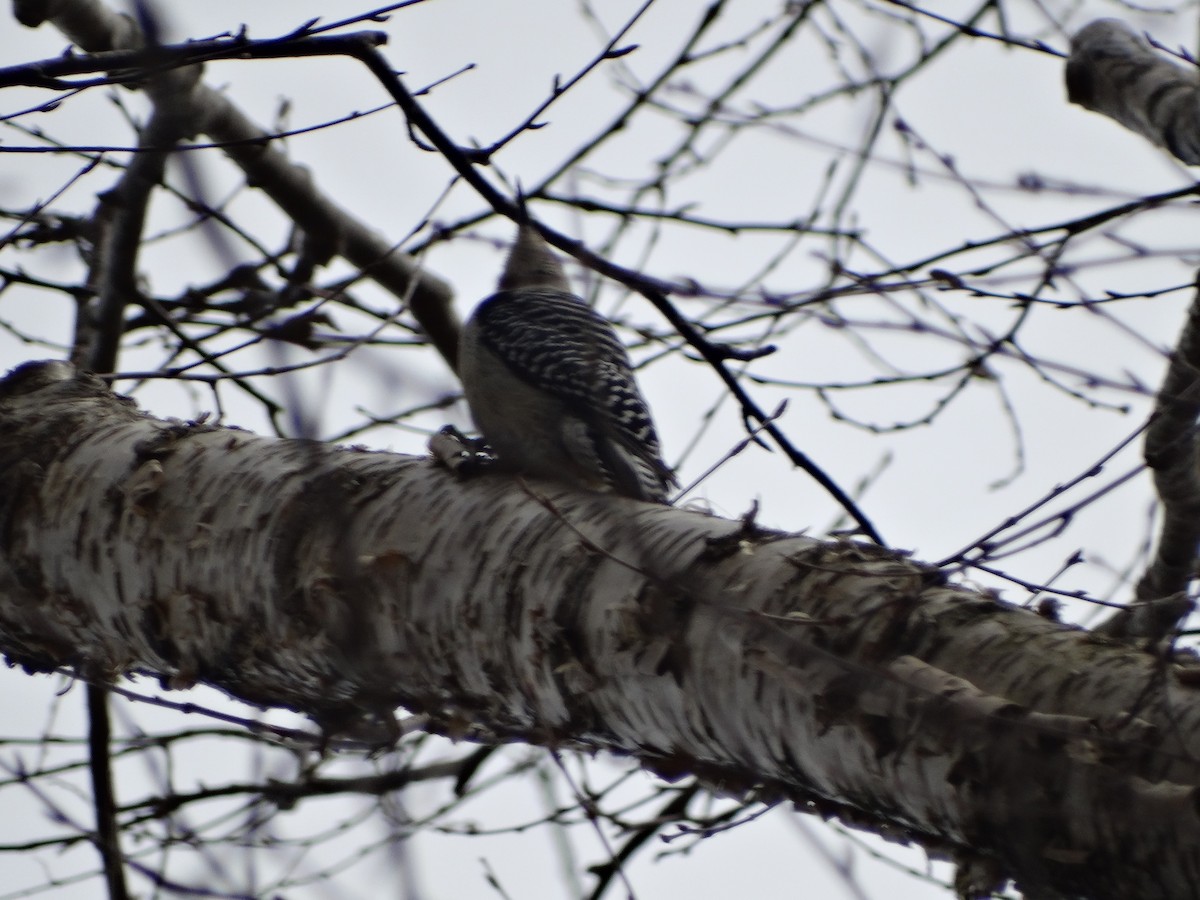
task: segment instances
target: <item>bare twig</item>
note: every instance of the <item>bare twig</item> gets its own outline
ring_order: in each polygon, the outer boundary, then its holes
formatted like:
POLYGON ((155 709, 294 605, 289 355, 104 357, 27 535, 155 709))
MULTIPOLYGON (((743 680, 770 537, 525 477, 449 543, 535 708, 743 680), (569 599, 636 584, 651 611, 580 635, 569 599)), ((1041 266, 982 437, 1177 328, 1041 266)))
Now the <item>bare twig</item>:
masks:
MULTIPOLYGON (((319 190, 306 169, 291 162, 271 141, 272 136, 248 119, 225 95, 200 83, 190 98, 196 115, 195 131, 205 133, 224 146, 227 156, 243 169, 248 183, 265 192, 306 233, 326 240, 328 252, 341 255, 398 298, 406 297, 414 280, 417 286, 411 292, 411 311, 442 356, 452 365, 456 353, 458 322, 452 307, 452 291, 444 281, 421 270, 412 258, 401 252, 319 190)), ((48 20, 88 53, 139 49, 144 42, 127 17, 118 15, 97 0, 73 0, 54 4, 41 0, 25 0, 18 11, 21 22, 32 27, 48 20)), ((266 53, 288 48, 293 51, 282 55, 306 55, 305 45, 327 55, 330 44, 306 44, 316 38, 291 35, 284 39, 249 43, 266 53)), ((356 46, 376 39, 374 32, 340 37, 334 44, 343 53, 342 43, 356 46)), ((231 59, 239 56, 231 43, 231 59)))

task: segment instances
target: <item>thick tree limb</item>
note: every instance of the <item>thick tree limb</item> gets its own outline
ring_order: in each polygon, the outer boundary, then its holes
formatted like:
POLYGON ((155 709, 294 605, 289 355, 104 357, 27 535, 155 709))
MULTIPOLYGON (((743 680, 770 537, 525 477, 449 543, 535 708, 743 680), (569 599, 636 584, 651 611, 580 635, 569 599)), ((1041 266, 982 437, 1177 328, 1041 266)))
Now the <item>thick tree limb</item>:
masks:
POLYGON ((1154 641, 1167 637, 1194 605, 1186 593, 1196 570, 1200 533, 1200 449, 1196 423, 1200 417, 1200 283, 1158 395, 1145 438, 1145 458, 1154 475, 1155 488, 1162 505, 1162 519, 1154 559, 1137 584, 1134 603, 1097 627, 1099 632, 1116 636, 1144 638, 1154 641))
MULTIPOLYGON (((1116 636, 1145 638, 1156 641, 1168 636, 1193 605, 1186 593, 1195 571, 1197 550, 1200 545, 1200 479, 1196 424, 1200 409, 1200 295, 1196 299, 1157 398, 1155 412, 1146 435, 1145 457, 1155 476, 1155 486, 1163 506, 1163 521, 1154 560, 1137 585, 1134 605, 1100 625, 1096 631, 1116 636)), ((1089 24, 1074 36, 1066 71, 1068 98, 1075 103, 1109 116, 1190 164, 1200 164, 1200 71, 1174 63, 1155 50, 1146 38, 1116 19, 1100 19, 1089 24)))
POLYGON ((937 572, 869 545, 785 535, 700 514, 497 475, 461 482, 429 460, 262 438, 241 431, 153 419, 62 363, 24 366, 0 384, 0 650, 31 669, 69 667, 94 680, 142 671, 180 688, 201 680, 254 703, 304 710, 335 731, 389 715, 397 704, 428 714, 437 730, 460 737, 574 746, 629 754, 666 776, 695 773, 724 790, 781 799, 957 857, 966 887, 1008 876, 1039 896, 1194 897, 1200 889, 1200 696, 1176 666, 945 582, 937 572))
POLYGON ((1195 66, 1185 67, 1173 62, 1153 48, 1146 38, 1118 19, 1102 19, 1090 23, 1073 37, 1065 75, 1069 101, 1103 114, 1170 152, 1188 165, 1200 164, 1200 77, 1195 66))

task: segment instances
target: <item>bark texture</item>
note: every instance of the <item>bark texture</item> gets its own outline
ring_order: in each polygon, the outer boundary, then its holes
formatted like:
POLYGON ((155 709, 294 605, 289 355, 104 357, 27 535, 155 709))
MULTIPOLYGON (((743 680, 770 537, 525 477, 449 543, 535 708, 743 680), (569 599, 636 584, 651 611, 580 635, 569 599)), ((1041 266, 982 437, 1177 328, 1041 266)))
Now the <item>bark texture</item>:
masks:
POLYGON ((254 703, 303 709, 332 730, 388 715, 398 704, 429 715, 433 728, 460 737, 576 746, 630 754, 667 777, 694 772, 718 789, 782 799, 958 858, 962 893, 984 890, 1009 876, 1038 896, 1193 897, 1200 893, 1199 704, 1189 671, 944 581, 937 572, 877 547, 762 531, 752 524, 500 475, 461 481, 427 459, 258 437, 242 431, 152 418, 63 363, 24 365, 0 384, 0 650, 33 670, 68 666, 95 680, 149 672, 175 688, 202 681, 254 703))
POLYGON ((1113 19, 1100 19, 1089 24, 1073 37, 1065 77, 1069 101, 1105 115, 1167 150, 1183 162, 1192 165, 1200 164, 1200 77, 1195 66, 1188 67, 1175 63, 1154 49, 1146 38, 1123 22, 1113 19))
POLYGON ((1096 630, 1104 634, 1158 641, 1168 638, 1194 606, 1187 590, 1194 576, 1200 541, 1200 454, 1196 424, 1200 417, 1200 284, 1156 397, 1155 409, 1146 429, 1144 457, 1154 476, 1154 485, 1162 507, 1160 528, 1154 557, 1136 586, 1135 602, 1098 625, 1096 630))

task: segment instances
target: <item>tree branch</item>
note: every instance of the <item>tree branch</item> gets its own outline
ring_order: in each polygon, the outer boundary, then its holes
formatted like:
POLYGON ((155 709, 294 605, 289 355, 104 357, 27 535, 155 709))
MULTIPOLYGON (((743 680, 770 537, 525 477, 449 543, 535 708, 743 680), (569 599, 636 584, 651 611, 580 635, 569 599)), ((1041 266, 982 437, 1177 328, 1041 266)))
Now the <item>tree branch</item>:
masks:
MULTIPOLYGON (((458 322, 452 306, 452 291, 444 281, 422 270, 416 260, 398 250, 320 191, 305 168, 293 163, 272 143, 272 136, 249 120, 226 96, 202 84, 192 94, 196 131, 208 134, 245 173, 247 183, 262 190, 307 234, 324 241, 328 252, 341 255, 398 298, 408 303, 415 317, 441 355, 452 365, 457 351, 458 322)), ((19 0, 15 7, 21 23, 34 28, 47 20, 88 53, 139 50, 145 42, 130 18, 115 13, 98 0, 19 0)), ((360 34, 339 40, 374 40, 360 34)))
POLYGON ((1136 586, 1134 603, 1097 626, 1096 632, 1121 637, 1142 638, 1157 642, 1169 635, 1194 605, 1186 592, 1196 573, 1197 551, 1200 546, 1200 446, 1196 426, 1200 413, 1200 279, 1198 275, 1197 289, 1185 324, 1156 397, 1155 408, 1146 431, 1144 453, 1147 465, 1153 472, 1156 491, 1162 507, 1162 519, 1155 556, 1136 586))
POLYGON ((495 474, 462 483, 427 460, 264 438, 211 426, 154 420, 62 363, 24 365, 0 385, 0 650, 28 668, 151 674, 178 688, 202 681, 253 703, 303 710, 337 733, 389 718, 397 703, 428 715, 431 730, 478 741, 514 740, 627 754, 668 778, 691 773, 727 792, 783 800, 955 856, 974 879, 983 871, 1017 879, 1024 891, 1097 897, 1195 897, 1200 866, 1200 700, 1187 669, 948 583, 932 569, 867 544, 817 541, 681 510, 495 474))
POLYGON ((129 897, 124 874, 124 859, 120 845, 120 829, 117 822, 115 794, 112 777, 110 753, 111 739, 107 689, 102 685, 89 685, 87 689, 89 762, 96 822, 96 845, 101 857, 110 900, 125 900, 129 897))
POLYGON ((1072 102, 1107 116, 1169 151, 1187 165, 1200 164, 1200 77, 1194 65, 1186 68, 1169 60, 1157 52, 1143 36, 1117 19, 1100 19, 1089 24, 1072 38, 1070 55, 1065 72, 1068 99, 1072 102))

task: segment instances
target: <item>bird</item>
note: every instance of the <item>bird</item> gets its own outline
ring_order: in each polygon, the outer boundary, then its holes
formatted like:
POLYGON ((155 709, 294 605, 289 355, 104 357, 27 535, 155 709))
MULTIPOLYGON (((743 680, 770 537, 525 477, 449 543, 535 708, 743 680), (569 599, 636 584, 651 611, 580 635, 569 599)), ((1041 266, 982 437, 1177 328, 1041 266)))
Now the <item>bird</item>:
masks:
POLYGON ((562 265, 527 215, 521 220, 496 291, 478 304, 463 328, 459 346, 459 375, 473 420, 495 456, 496 469, 548 479, 580 488, 665 504, 676 479, 662 457, 658 436, 647 404, 637 384, 627 351, 610 322, 573 292, 562 265))

